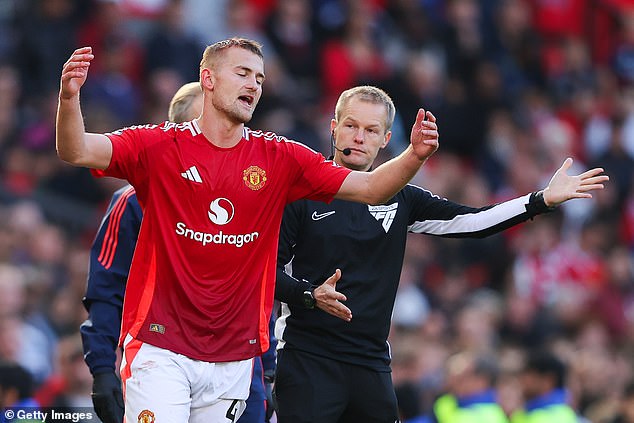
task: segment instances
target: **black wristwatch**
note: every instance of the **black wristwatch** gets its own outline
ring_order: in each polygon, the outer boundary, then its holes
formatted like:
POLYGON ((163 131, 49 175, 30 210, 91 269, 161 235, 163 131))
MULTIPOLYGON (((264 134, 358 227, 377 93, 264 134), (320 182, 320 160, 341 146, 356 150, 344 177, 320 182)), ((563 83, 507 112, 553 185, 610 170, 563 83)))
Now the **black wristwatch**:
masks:
POLYGON ((316 304, 316 300, 314 296, 314 293, 315 287, 309 289, 304 291, 302 295, 302 300, 305 308, 310 309, 314 309, 314 308, 316 304))

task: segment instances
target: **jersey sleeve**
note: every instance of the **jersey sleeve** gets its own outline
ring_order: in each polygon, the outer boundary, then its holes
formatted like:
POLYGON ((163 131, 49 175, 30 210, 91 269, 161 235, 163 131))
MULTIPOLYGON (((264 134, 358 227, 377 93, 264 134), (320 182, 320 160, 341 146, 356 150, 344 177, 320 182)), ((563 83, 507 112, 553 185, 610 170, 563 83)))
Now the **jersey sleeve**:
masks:
POLYGON ((309 282, 302 280, 298 280, 286 273, 285 268, 291 261, 294 255, 293 249, 302 225, 302 217, 305 213, 305 201, 298 201, 291 204, 287 205, 284 211, 280 232, 278 250, 277 272, 276 276, 275 295, 276 300, 289 304, 297 306, 302 306, 303 292, 313 287, 309 282))
POLYGON ((112 157, 109 166, 103 170, 92 170, 92 174, 98 177, 109 176, 128 180, 138 191, 143 189, 147 176, 148 161, 146 152, 148 147, 154 143, 160 140, 164 132, 156 125, 144 125, 124 128, 110 133, 105 134, 110 140, 112 144, 112 157))
POLYGON ((335 162, 328 160, 322 155, 314 151, 302 144, 292 141, 286 141, 292 155, 295 166, 290 188, 287 199, 288 203, 303 198, 330 203, 338 191, 351 170, 336 164, 335 162))
POLYGON ((416 233, 424 233, 438 236, 456 238, 483 238, 503 231, 548 210, 540 205, 538 196, 534 192, 508 201, 479 208, 470 207, 447 200, 419 187, 409 184, 405 189, 406 200, 410 206, 410 213, 408 231, 416 233))
POLYGON ((141 223, 142 214, 133 187, 128 187, 115 193, 93 243, 91 248, 87 288, 83 303, 89 314, 88 318, 80 327, 85 359, 91 373, 96 374, 102 372, 115 370, 116 350, 121 323, 121 316, 126 283, 129 270, 141 223))

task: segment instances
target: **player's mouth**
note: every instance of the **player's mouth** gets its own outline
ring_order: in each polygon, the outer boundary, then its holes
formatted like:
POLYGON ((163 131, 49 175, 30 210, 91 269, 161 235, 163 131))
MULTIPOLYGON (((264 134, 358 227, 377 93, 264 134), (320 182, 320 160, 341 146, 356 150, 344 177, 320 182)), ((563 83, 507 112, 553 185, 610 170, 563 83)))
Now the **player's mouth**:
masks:
POLYGON ((241 95, 243 96, 239 96, 238 99, 240 101, 248 107, 251 108, 253 105, 255 101, 255 97, 254 96, 246 95, 241 95))

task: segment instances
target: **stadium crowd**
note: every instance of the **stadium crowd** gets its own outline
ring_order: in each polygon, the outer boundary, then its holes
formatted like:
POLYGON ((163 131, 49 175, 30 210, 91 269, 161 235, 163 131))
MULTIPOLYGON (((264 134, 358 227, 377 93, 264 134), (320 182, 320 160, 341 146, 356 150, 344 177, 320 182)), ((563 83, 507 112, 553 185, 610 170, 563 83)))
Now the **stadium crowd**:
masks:
POLYGON ((182 83, 197 80, 199 56, 207 43, 238 34, 264 44, 266 77, 262 99, 250 127, 272 130, 303 142, 326 156, 330 154, 329 123, 336 99, 343 90, 359 84, 377 85, 389 93, 398 108, 393 137, 384 159, 399 152, 408 144, 408 128, 420 106, 433 112, 438 120, 441 146, 412 182, 454 201, 478 207, 540 189, 567 155, 575 158, 574 170, 603 166, 611 181, 589 201, 573 200, 549 214, 485 240, 451 240, 420 236, 409 239, 391 330, 393 376, 404 421, 431 412, 434 400, 447 389, 449 356, 465 350, 493 358, 499 369, 495 383, 501 407, 509 414, 523 405, 520 371, 534 349, 549 349, 564 362, 568 370, 566 385, 571 403, 578 414, 592 423, 634 422, 625 410, 634 400, 634 3, 627 0, 279 0, 0 0, 0 360, 21 365, 33 377, 32 396, 42 405, 90 406, 91 375, 84 363, 78 329, 87 316, 81 302, 85 289, 89 247, 111 194, 125 183, 111 178, 94 179, 86 169, 67 166, 55 155, 55 117, 60 69, 71 52, 79 46, 91 45, 96 56, 81 97, 88 132, 102 132, 136 123, 156 123, 166 120, 169 100, 182 83))

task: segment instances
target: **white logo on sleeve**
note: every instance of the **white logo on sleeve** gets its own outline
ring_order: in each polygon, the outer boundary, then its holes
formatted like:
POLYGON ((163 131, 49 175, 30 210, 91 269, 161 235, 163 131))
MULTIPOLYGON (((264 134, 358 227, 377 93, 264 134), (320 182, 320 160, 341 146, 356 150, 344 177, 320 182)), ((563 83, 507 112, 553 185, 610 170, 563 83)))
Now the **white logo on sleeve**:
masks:
POLYGON ((368 206, 370 214, 380 223, 381 223, 386 233, 388 232, 391 226, 396 215, 398 206, 398 202, 388 205, 372 206, 368 206))
POLYGON ((197 166, 192 166, 186 171, 181 173, 181 176, 186 179, 194 182, 201 183, 203 182, 201 177, 196 167, 197 166))
POLYGON ((234 206, 228 199, 224 198, 220 198, 213 200, 210 204, 208 214, 209 219, 214 223, 218 225, 224 225, 230 222, 234 215, 234 206))

